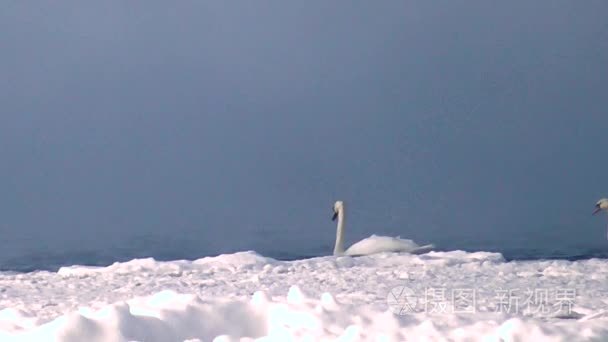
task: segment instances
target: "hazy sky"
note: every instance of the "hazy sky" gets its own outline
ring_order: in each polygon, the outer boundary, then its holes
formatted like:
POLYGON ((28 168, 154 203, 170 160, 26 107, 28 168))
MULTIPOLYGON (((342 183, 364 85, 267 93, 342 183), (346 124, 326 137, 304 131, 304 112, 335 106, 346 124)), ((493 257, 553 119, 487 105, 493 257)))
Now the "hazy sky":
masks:
POLYGON ((608 3, 604 1, 307 1, 303 2, 145 1, 13 1, 0 4, 0 245, 5 253, 15 255, 44 248, 93 248, 99 244, 146 247, 146 236, 166 237, 167 244, 191 243, 201 255, 247 249, 298 254, 331 253, 336 228, 330 220, 332 202, 342 198, 348 205, 348 244, 372 233, 398 235, 450 247, 526 239, 553 240, 560 247, 573 236, 585 236, 583 243, 606 245, 606 219, 589 216, 597 199, 608 194, 608 3))

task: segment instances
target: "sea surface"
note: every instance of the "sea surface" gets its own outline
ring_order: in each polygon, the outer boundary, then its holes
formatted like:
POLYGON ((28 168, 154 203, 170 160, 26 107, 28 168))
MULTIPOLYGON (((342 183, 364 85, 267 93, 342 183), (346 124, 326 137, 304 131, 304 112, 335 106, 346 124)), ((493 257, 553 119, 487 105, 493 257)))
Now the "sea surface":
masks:
MULTIPOLYGON (((246 251, 254 251, 262 255, 281 260, 292 260, 331 255, 335 236, 333 225, 328 225, 331 229, 305 230, 296 233, 273 229, 244 229, 240 231, 192 229, 151 233, 115 232, 89 236, 40 234, 36 235, 21 235, 17 232, 4 232, 4 238, 0 243, 0 271, 29 272, 39 270, 55 271, 62 266, 79 265, 104 266, 139 258, 153 258, 157 260, 192 260, 208 256, 246 251)), ((598 222, 598 228, 584 233, 569 226, 531 228, 492 234, 470 233, 454 231, 449 233, 416 231, 415 237, 393 232, 376 234, 410 238, 420 244, 434 243, 437 251, 449 251, 454 250, 499 252, 508 260, 531 260, 554 259, 577 260, 595 258, 608 258, 608 245, 602 223, 598 222)), ((371 234, 367 232, 353 232, 345 238, 347 246, 371 234)))

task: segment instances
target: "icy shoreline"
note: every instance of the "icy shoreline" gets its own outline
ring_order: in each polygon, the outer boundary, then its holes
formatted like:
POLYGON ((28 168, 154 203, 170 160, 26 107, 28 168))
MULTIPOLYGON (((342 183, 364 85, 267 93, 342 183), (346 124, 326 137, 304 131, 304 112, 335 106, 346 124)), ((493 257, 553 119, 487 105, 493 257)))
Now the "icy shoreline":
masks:
POLYGON ((189 261, 158 262, 152 259, 139 259, 104 267, 65 266, 57 272, 39 272, 0 275, 0 340, 5 341, 57 340, 62 341, 131 341, 238 340, 242 338, 278 341, 291 340, 330 341, 380 340, 384 341, 427 340, 466 341, 470 340, 507 341, 531 340, 579 341, 608 339, 608 261, 596 259, 576 261, 506 261, 498 253, 453 251, 428 253, 422 255, 384 254, 362 257, 324 257, 292 261, 279 261, 261 256, 253 252, 243 252, 189 261))

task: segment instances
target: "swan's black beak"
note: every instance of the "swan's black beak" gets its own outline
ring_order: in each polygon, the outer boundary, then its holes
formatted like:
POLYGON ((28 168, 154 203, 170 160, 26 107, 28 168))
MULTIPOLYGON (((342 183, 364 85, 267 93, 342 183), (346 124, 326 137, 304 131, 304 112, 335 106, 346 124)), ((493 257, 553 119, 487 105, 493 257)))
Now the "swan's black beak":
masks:
POLYGON ((332 221, 335 221, 337 217, 338 213, 336 212, 335 211, 332 217, 332 221))
POLYGON ((596 207, 594 211, 593 211, 592 215, 594 215, 601 211, 601 207, 599 205, 597 206, 596 207))

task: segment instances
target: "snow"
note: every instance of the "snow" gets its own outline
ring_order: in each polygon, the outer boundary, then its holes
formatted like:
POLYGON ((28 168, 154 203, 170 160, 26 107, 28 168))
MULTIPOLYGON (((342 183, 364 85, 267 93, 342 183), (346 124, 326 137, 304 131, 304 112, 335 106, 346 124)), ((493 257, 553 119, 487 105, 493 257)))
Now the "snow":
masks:
POLYGON ((498 253, 451 251, 417 255, 389 253, 358 257, 322 257, 293 261, 278 261, 249 251, 189 261, 158 262, 153 259, 139 259, 103 267, 74 266, 61 268, 58 272, 0 273, 0 341, 363 341, 587 341, 608 340, 608 261, 597 259, 574 261, 507 261, 498 253))

